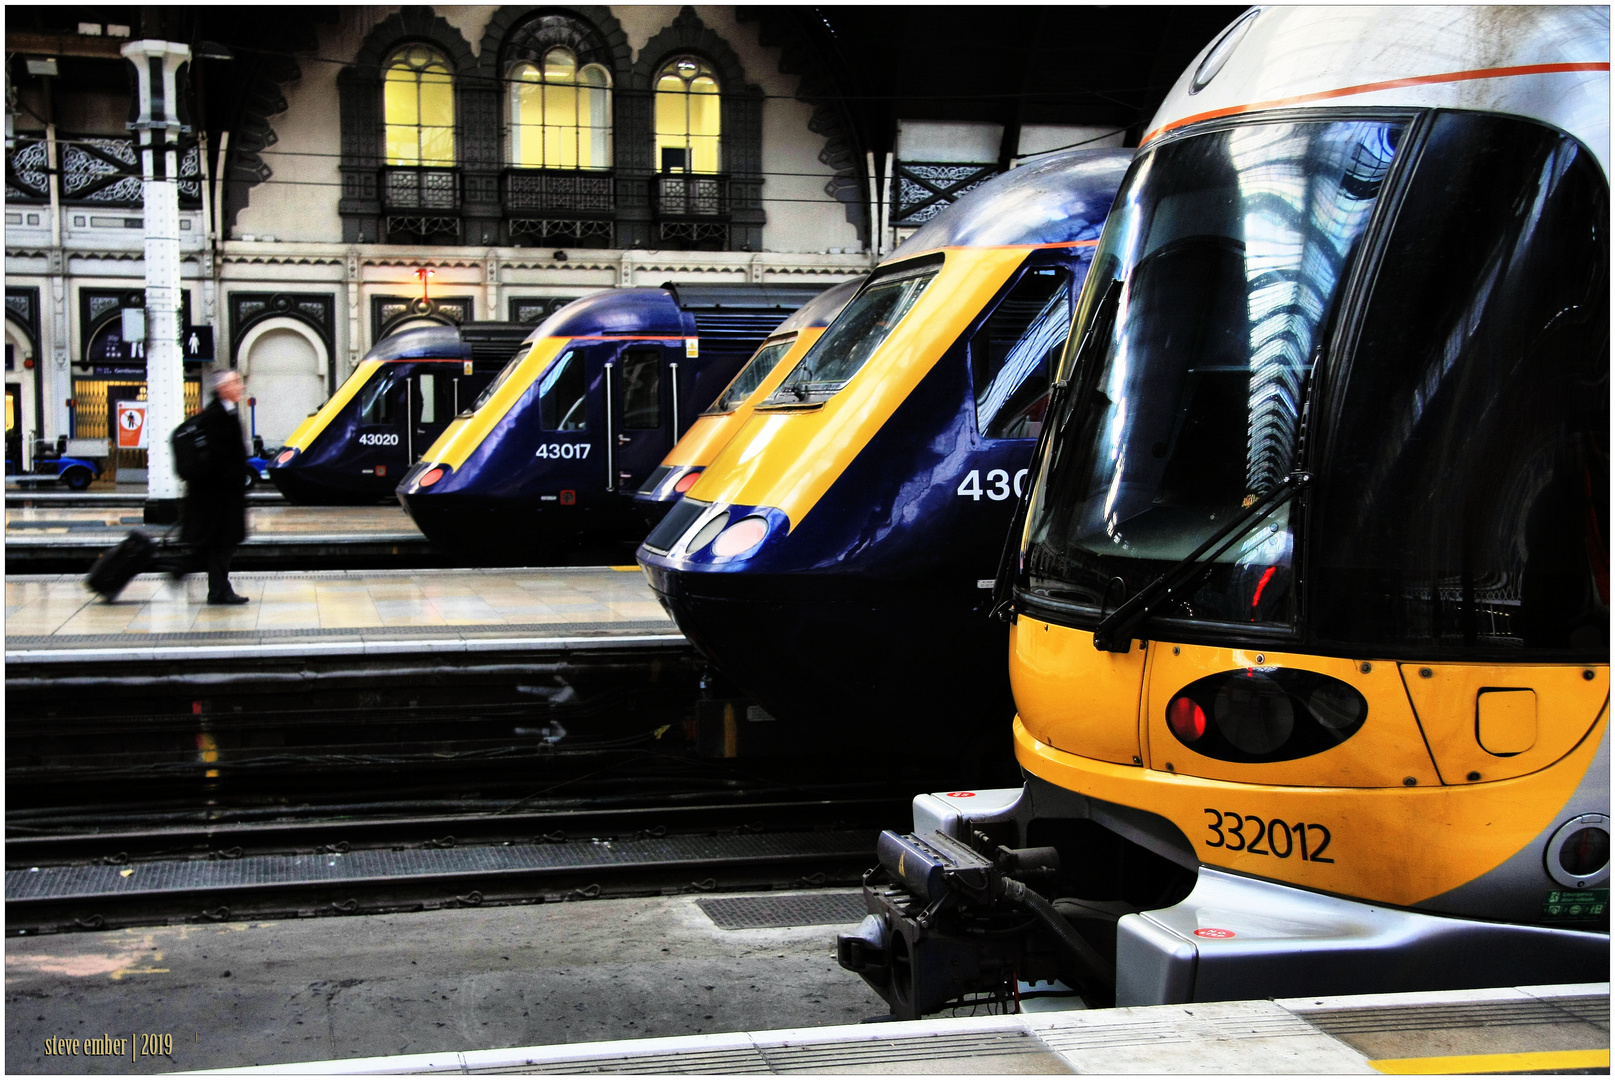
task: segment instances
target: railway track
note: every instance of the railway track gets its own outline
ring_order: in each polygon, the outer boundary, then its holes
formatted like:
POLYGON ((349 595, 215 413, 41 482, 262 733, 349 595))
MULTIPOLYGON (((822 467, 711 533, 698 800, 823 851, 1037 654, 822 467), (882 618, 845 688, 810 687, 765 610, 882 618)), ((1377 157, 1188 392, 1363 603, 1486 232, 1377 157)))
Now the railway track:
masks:
POLYGON ((530 813, 433 816, 146 829, 10 838, 7 845, 6 931, 14 936, 152 924, 345 915, 493 904, 524 904, 617 896, 855 884, 868 865, 879 828, 900 824, 908 811, 907 799, 884 797, 841 800, 788 800, 530 813))

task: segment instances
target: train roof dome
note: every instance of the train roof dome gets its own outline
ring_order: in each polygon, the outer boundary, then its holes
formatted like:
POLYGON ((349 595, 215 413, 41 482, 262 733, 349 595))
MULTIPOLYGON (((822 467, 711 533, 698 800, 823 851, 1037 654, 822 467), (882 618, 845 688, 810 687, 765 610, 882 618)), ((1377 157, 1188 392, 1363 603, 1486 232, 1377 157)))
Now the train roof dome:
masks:
POLYGON ((1098 239, 1116 191, 1135 151, 1108 148, 1070 151, 1046 157, 998 176, 974 189, 915 232, 889 258, 894 259, 944 247, 1055 244, 1098 239))
POLYGON ((1190 63, 1157 110, 1144 140, 1197 121, 1273 108, 1383 107, 1471 109, 1531 117, 1560 128, 1584 142, 1607 170, 1609 143, 1609 92, 1610 26, 1608 6, 1281 6, 1252 8, 1235 20, 1190 63))
POLYGON ((462 339, 459 329, 454 326, 430 326, 399 331, 376 342, 363 359, 388 361, 414 359, 470 359, 471 347, 462 339))
POLYGON ((573 301, 559 309, 534 330, 529 338, 556 337, 579 337, 616 334, 660 337, 683 337, 686 332, 680 309, 666 289, 658 287, 606 288, 573 301))
POLYGON ((866 279, 865 275, 856 278, 830 287, 819 293, 784 320, 772 333, 776 335, 800 330, 806 327, 826 327, 847 303, 866 279))

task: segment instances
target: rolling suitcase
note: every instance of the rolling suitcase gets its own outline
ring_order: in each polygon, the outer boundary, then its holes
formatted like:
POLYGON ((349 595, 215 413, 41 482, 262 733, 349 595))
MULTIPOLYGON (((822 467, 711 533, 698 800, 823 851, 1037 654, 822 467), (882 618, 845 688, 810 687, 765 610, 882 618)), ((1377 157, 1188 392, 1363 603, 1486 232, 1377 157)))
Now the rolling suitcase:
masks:
POLYGON ((152 539, 143 532, 132 530, 119 544, 102 555, 92 567, 86 579, 89 588, 102 596, 110 604, 134 576, 150 568, 156 560, 158 548, 152 539))

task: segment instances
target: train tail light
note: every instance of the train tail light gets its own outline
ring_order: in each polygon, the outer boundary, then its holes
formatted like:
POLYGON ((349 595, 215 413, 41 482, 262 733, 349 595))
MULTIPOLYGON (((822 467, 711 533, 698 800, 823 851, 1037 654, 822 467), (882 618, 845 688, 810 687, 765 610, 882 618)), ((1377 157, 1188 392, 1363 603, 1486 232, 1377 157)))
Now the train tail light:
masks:
POLYGON ((433 485, 443 478, 444 472, 442 468, 435 467, 422 475, 419 479, 418 486, 422 488, 429 487, 433 485))
POLYGON ((1206 715, 1201 706, 1188 697, 1178 696, 1169 704, 1167 715, 1170 728, 1179 739, 1186 743, 1192 743, 1198 740, 1206 733, 1206 715))
POLYGON ((701 477, 702 470, 698 469, 694 469, 687 473, 676 482, 672 490, 678 494, 682 494, 688 491, 697 481, 701 477))

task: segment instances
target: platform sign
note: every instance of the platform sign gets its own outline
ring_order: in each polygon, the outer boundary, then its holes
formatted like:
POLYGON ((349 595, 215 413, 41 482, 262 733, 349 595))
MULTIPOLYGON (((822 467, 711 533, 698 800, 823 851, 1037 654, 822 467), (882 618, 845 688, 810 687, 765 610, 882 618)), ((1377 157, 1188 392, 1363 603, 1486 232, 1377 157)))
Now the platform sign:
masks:
POLYGON ((147 401, 119 401, 116 407, 116 419, 117 433, 116 444, 119 449, 148 449, 147 422, 147 401))

